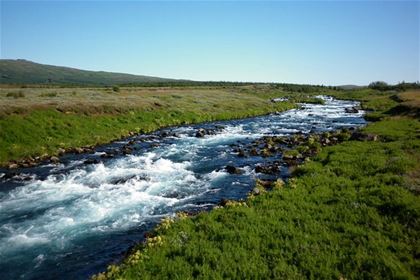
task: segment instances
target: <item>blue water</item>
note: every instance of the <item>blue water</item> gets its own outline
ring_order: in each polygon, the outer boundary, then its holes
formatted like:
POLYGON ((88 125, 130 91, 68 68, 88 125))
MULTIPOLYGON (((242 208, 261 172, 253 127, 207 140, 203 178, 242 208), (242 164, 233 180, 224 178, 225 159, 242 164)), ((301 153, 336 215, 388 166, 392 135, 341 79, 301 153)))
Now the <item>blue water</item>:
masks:
MULTIPOLYGON (((66 155, 60 158, 61 163, 56 165, 47 163, 33 168, 18 169, 15 176, 10 176, 10 171, 0 169, 0 279, 84 279, 104 269, 109 263, 118 261, 129 248, 144 238, 144 234, 164 217, 179 211, 198 211, 210 209, 224 198, 231 199, 244 198, 253 187, 254 180, 263 175, 253 172, 255 164, 282 158, 238 157, 233 148, 233 144, 246 144, 265 135, 290 135, 296 133, 307 133, 327 131, 364 125, 363 112, 353 114, 345 113, 345 108, 359 105, 352 101, 339 101, 325 96, 326 105, 303 104, 301 109, 288 111, 283 113, 245 119, 210 123, 193 126, 176 127, 159 131, 149 135, 139 135, 97 148, 94 154, 66 155), (119 154, 112 158, 100 157, 106 152, 115 153, 128 144, 134 151, 128 155, 119 154), (217 133, 200 138, 195 137, 197 128, 216 128, 217 133), (243 168, 244 174, 230 175, 223 170, 227 164, 243 168), (85 159, 97 159, 99 163, 85 164, 85 159), (166 132, 177 133, 176 137, 170 136, 161 137, 166 132)), ((287 167, 284 163, 280 169, 278 176, 287 177, 287 167)))

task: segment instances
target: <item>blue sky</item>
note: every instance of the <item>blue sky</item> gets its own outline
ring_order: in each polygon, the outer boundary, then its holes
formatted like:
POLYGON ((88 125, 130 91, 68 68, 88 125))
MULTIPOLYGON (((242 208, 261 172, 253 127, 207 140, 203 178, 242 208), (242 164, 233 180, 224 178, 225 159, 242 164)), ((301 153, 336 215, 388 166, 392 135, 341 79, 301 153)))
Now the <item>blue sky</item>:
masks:
POLYGON ((419 68, 420 4, 416 1, 354 1, 350 2, 332 1, 289 2, 285 1, 178 2, 112 1, 1 1, 1 58, 22 58, 41 63, 67 66, 91 70, 100 70, 176 78, 200 80, 258 81, 324 84, 367 84, 371 81, 382 80, 390 83, 420 80, 419 68))

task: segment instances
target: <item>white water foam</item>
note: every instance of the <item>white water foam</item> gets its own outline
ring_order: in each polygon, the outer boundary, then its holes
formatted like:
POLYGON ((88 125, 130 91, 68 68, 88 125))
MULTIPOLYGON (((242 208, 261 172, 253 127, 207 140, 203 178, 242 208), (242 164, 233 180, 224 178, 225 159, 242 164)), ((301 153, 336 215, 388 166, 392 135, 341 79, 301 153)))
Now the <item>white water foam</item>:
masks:
POLYGON ((199 182, 193 173, 187 169, 189 162, 176 163, 160 157, 155 153, 148 153, 141 156, 130 156, 116 160, 112 165, 106 166, 102 163, 89 166, 84 169, 76 169, 65 175, 52 175, 43 181, 39 180, 13 190, 0 200, 0 212, 10 215, 24 215, 35 210, 41 212, 35 218, 22 221, 5 223, 0 228, 0 253, 5 253, 15 249, 20 246, 29 246, 41 243, 55 242, 64 245, 61 237, 65 237, 66 241, 88 234, 98 230, 104 231, 127 228, 140 223, 150 216, 159 215, 158 209, 176 204, 192 195, 202 193, 207 185, 199 182), (179 191, 183 197, 166 197, 164 195, 179 191))
MULTIPOLYGON (((20 186, 4 192, 0 191, 0 263, 10 265, 7 260, 28 258, 32 267, 48 266, 49 260, 56 259, 65 262, 63 258, 75 252, 70 249, 81 240, 125 232, 180 210, 207 208, 211 206, 215 195, 224 196, 225 190, 234 193, 236 189, 246 191, 246 187, 256 175, 252 167, 243 167, 243 175, 229 175, 223 168, 227 163, 242 167, 247 159, 237 157, 229 146, 239 141, 246 142, 265 135, 288 135, 298 132, 309 132, 313 127, 323 130, 335 129, 340 126, 355 125, 346 119, 360 117, 364 112, 347 114, 343 109, 354 107, 356 103, 323 97, 327 105, 302 105, 303 109, 289 111, 279 114, 223 123, 224 129, 215 135, 207 135, 202 138, 191 137, 197 128, 191 127, 182 127, 171 130, 181 134, 181 138, 171 138, 171 142, 163 143, 158 147, 147 149, 147 153, 131 155, 107 160, 103 163, 85 165, 83 159, 55 166, 48 177, 42 180, 36 177, 20 186)), ((86 248, 82 253, 90 253, 93 249, 86 248)), ((152 142, 160 141, 157 136, 152 142)), ((119 141, 121 145, 129 141, 119 141)))

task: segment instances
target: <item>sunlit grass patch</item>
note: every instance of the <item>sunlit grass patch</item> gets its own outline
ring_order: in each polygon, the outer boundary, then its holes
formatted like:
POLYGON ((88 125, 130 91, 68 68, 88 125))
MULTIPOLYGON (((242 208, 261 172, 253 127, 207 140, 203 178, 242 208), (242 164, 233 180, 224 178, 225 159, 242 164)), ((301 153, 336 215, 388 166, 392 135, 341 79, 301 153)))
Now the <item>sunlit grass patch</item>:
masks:
POLYGON ((165 244, 145 253, 137 263, 123 262, 118 273, 110 278, 138 279, 194 279, 306 279, 417 279, 420 275, 420 243, 418 236, 420 229, 420 198, 415 187, 420 155, 420 122, 414 118, 404 117, 392 117, 384 112, 399 103, 386 94, 378 93, 376 97, 362 96, 371 102, 363 107, 378 110, 382 120, 368 125, 363 132, 377 135, 376 141, 364 141, 348 140, 338 145, 323 148, 319 154, 296 170, 296 177, 289 180, 287 184, 256 196, 250 196, 244 205, 219 207, 210 212, 174 222, 167 227, 159 227, 154 234, 165 239, 165 244))
POLYGON ((173 88, 153 89, 120 88, 118 92, 105 88, 84 88, 80 89, 68 88, 33 88, 15 89, 14 94, 24 90, 26 98, 10 99, 5 92, 13 89, 0 89, 0 163, 46 153, 55 154, 59 148, 64 148, 103 144, 126 135, 130 132, 145 133, 167 126, 248 117, 289 109, 295 105, 291 102, 271 103, 269 97, 274 93, 253 94, 215 88, 205 89, 197 89, 191 88, 181 89, 173 88))
MULTIPOLYGON (((170 227, 160 227, 155 234, 165 237, 166 242, 154 250, 148 250, 141 260, 135 264, 125 263, 116 277, 127 279, 198 278, 225 279, 261 278, 268 279, 286 278, 291 279, 311 278, 334 279, 371 278, 392 279, 399 278, 414 279, 419 276, 419 260, 415 258, 420 244, 417 237, 420 227, 420 198, 405 188, 403 176, 416 166, 403 146, 406 138, 400 135, 391 142, 369 142, 351 141, 335 146, 326 148, 312 161, 301 167, 304 171, 293 183, 295 187, 277 188, 248 200, 246 206, 218 208, 208 213, 202 213, 194 217, 172 223, 170 227)), ((405 123, 407 128, 419 125, 413 121, 405 123)), ((372 129, 376 131, 381 130, 374 125, 372 129)), ((386 123, 376 125, 386 128, 386 123)))

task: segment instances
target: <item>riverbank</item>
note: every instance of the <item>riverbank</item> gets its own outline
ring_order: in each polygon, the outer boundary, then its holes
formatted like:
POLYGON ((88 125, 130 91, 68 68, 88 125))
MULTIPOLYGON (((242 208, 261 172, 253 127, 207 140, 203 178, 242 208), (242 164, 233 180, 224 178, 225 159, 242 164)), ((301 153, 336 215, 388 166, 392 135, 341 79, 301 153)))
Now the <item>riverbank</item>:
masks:
POLYGON ((284 96, 285 93, 262 87, 251 88, 247 87, 217 88, 195 87, 183 88, 118 88, 118 92, 108 88, 14 88, 6 87, 0 89, 0 165, 22 166, 32 166, 53 156, 82 147, 88 150, 94 146, 107 143, 137 133, 147 133, 163 127, 219 120, 234 119, 267 114, 273 112, 286 110, 294 107, 296 102, 303 99, 302 95, 296 95, 294 100, 276 103, 270 102, 270 98, 284 96))
POLYGON ((295 107, 297 102, 321 102, 307 94, 285 92, 267 85, 216 87, 183 87, 139 88, 131 87, 114 89, 110 88, 65 88, 57 87, 45 88, 15 87, 7 86, 0 88, 0 166, 19 167, 29 167, 67 152, 90 151, 93 147, 139 133, 147 133, 163 127, 219 120, 236 119, 283 111, 295 107), (286 102, 270 102, 271 98, 290 96, 286 102))
POLYGON ((364 139, 346 141, 335 146, 324 147, 318 155, 294 171, 294 177, 284 185, 280 184, 272 190, 249 198, 245 201, 228 203, 224 206, 189 218, 181 213, 176 221, 167 219, 118 266, 111 265, 106 273, 100 274, 95 278, 153 279, 172 278, 176 277, 181 279, 198 278, 222 279, 227 278, 277 278, 295 279, 310 278, 335 279, 368 278, 393 279, 397 278, 414 279, 420 277, 419 242, 417 236, 420 231, 419 165, 420 153, 420 123, 414 115, 395 110, 401 103, 410 102, 411 108, 417 104, 418 95, 410 94, 411 100, 404 100, 405 96, 388 93, 355 91, 346 94, 336 93, 336 97, 361 99, 363 108, 371 110, 369 117, 378 121, 368 125, 362 132, 375 136, 364 139))
MULTIPOLYGON (((106 269, 109 263, 121 260, 126 252, 138 243, 165 217, 173 216, 180 211, 195 213, 211 209, 222 201, 244 199, 254 189, 255 177, 265 182, 276 176, 288 177, 288 168, 281 156, 282 152, 290 149, 304 138, 298 137, 291 143, 287 136, 292 136, 299 131, 325 133, 321 139, 327 144, 327 131, 364 126, 363 112, 352 112, 359 102, 338 100, 320 96, 324 104, 302 104, 300 109, 293 109, 280 113, 242 119, 212 122, 166 128, 149 134, 137 135, 97 147, 90 153, 70 154, 62 155, 57 163, 46 162, 38 166, 13 170, 0 169, 0 222, 3 226, 0 241, 0 255, 1 278, 64 278, 85 279, 106 269), (267 140, 257 143, 261 136, 267 140)), ((308 138, 308 148, 288 154, 290 160, 297 162, 318 147, 308 138)), ((336 142, 333 135, 329 135, 330 144, 336 142)))

